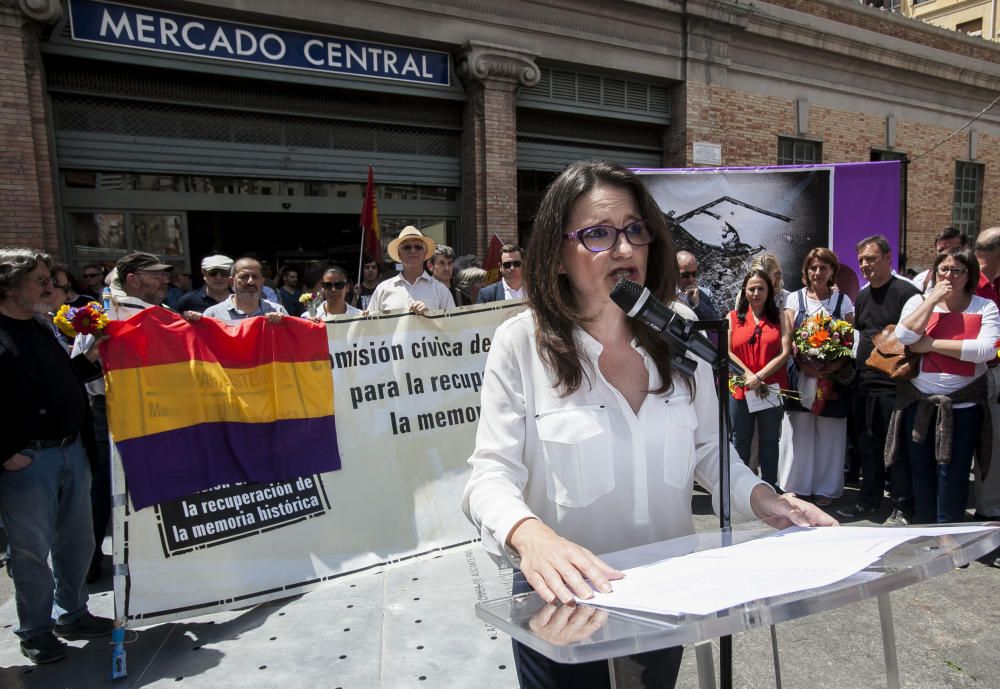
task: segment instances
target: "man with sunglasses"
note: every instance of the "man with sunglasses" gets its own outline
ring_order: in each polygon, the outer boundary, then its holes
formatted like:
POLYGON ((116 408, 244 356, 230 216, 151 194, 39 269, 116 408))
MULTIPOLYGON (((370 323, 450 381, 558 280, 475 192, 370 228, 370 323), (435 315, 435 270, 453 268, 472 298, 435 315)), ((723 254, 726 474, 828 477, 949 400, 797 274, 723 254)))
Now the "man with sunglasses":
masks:
POLYGON ((230 286, 230 274, 233 264, 233 260, 227 256, 218 254, 204 257, 201 263, 201 269, 204 285, 186 294, 178 302, 177 310, 182 313, 191 312, 203 313, 206 309, 227 299, 231 293, 230 286))
POLYGON ((488 286, 481 289, 476 303, 482 303, 523 298, 524 294, 522 276, 523 250, 519 245, 507 244, 501 248, 501 281, 488 286))
POLYGON ((687 251, 678 251, 676 256, 679 270, 678 291, 678 297, 694 311, 699 320, 717 320, 721 318, 711 301, 709 293, 698 286, 699 265, 695 256, 687 251))
POLYGON ((84 266, 82 273, 82 292, 97 299, 100 299, 104 286, 105 273, 103 269, 100 265, 91 263, 84 266))
MULTIPOLYGON (((263 290, 265 283, 261 262, 253 257, 241 257, 234 262, 229 280, 234 292, 224 300, 206 309, 202 315, 231 323, 255 316, 264 315, 269 322, 278 322, 288 314, 284 307, 279 303, 263 298, 263 290)), ((185 313, 185 317, 196 320, 198 315, 185 313)))
POLYGON ((368 310, 373 313, 398 313, 407 311, 422 315, 427 309, 447 309, 455 307, 454 297, 446 286, 425 272, 424 261, 435 252, 436 242, 413 226, 406 226, 397 237, 389 243, 387 250, 391 258, 402 265, 403 269, 399 275, 382 282, 376 287, 369 303, 368 310))

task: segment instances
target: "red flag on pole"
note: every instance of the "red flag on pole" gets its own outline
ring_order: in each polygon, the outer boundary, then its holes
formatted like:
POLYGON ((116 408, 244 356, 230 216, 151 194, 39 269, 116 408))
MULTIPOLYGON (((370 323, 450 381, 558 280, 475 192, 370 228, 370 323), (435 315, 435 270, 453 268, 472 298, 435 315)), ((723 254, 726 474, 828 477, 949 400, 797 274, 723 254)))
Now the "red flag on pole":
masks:
POLYGON ((372 166, 369 165, 366 191, 360 219, 360 224, 363 233, 362 244, 363 252, 370 258, 375 260, 381 264, 382 258, 381 236, 375 192, 372 166))
POLYGON ((486 256, 482 267, 488 272, 485 284, 491 284, 496 282, 500 279, 501 249, 504 243, 498 235, 494 234, 491 238, 488 247, 486 256))

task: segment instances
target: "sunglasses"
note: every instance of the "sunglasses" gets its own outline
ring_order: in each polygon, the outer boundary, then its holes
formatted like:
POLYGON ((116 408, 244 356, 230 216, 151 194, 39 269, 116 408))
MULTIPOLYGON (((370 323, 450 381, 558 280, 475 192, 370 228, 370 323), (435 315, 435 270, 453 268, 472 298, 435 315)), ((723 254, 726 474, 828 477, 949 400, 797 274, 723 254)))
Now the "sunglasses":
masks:
POLYGON ((748 340, 748 344, 753 345, 758 341, 762 334, 762 326, 757 323, 751 336, 748 340))
POLYGON ((423 243, 419 244, 415 244, 403 245, 399 247, 401 251, 421 251, 425 249, 425 245, 423 243))
POLYGON ((637 220, 622 228, 606 225, 601 225, 586 227, 576 231, 562 234, 564 238, 575 238, 589 251, 596 253, 610 250, 617 244, 619 235, 623 234, 631 246, 644 246, 650 244, 654 237, 644 220, 637 220))
POLYGON ((512 261, 506 261, 501 264, 503 269, 508 270, 515 268, 521 268, 522 264, 522 260, 514 260, 512 261))
POLYGON ((679 274, 682 279, 689 279, 697 277, 700 271, 695 270, 693 271, 681 271, 679 274))
POLYGON ((217 277, 228 276, 230 271, 223 269, 213 269, 205 271, 206 276, 217 277))
POLYGON ((92 272, 90 273, 85 273, 82 275, 86 278, 104 277, 101 273, 92 272))
POLYGON ((333 282, 326 282, 322 283, 323 290, 340 290, 346 288, 347 282, 345 281, 337 281, 333 282))

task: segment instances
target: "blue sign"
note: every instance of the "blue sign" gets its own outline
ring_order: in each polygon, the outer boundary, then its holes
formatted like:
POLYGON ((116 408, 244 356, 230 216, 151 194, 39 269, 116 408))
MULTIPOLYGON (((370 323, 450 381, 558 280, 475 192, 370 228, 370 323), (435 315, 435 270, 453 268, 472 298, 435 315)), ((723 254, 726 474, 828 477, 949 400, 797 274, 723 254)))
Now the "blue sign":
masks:
POLYGON ((154 51, 372 78, 389 79, 429 85, 448 86, 450 82, 450 64, 448 53, 287 31, 91 0, 70 0, 71 37, 76 40, 154 51))

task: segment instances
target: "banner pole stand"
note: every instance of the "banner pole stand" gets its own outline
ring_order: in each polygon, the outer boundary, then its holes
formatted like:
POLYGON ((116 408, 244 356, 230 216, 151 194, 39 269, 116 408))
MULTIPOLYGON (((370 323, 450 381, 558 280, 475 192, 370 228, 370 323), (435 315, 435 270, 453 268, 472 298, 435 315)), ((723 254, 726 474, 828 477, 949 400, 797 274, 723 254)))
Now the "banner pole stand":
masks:
POLYGON ((111 679, 114 680, 123 678, 127 676, 126 663, 126 652, 124 647, 125 633, 126 628, 123 620, 119 619, 116 622, 112 632, 112 646, 113 644, 111 679))

